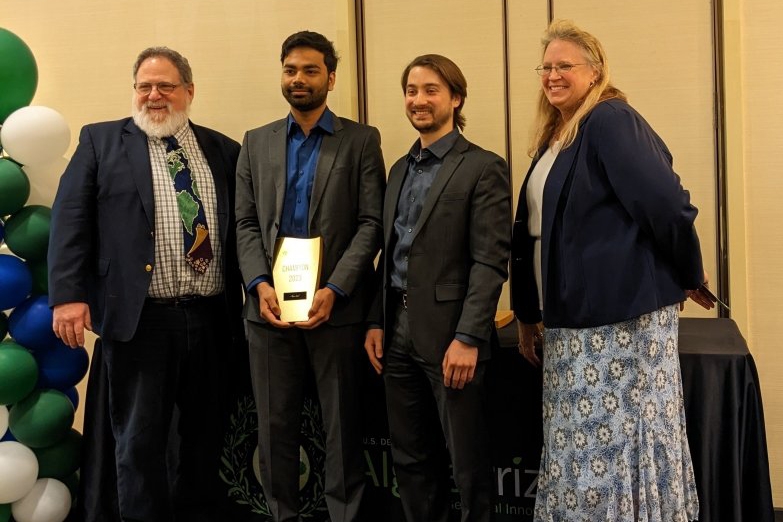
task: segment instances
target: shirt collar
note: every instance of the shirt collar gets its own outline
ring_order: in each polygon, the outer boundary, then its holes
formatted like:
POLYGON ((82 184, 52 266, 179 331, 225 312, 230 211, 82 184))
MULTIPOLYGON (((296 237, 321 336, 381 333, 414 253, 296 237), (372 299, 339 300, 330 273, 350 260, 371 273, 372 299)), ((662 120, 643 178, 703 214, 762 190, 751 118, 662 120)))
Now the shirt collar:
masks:
MULTIPOLYGON (((429 146, 424 149, 439 159, 442 159, 449 152, 456 142, 460 134, 459 129, 455 126, 453 130, 440 138, 429 146)), ((420 159, 422 150, 420 140, 416 140, 409 152, 409 154, 413 159, 418 161, 420 159)))
MULTIPOLYGON (((319 129, 324 132, 330 134, 334 134, 334 115, 327 106, 312 130, 319 129)), ((287 118, 287 135, 290 137, 294 129, 300 129, 299 125, 290 112, 287 118)))
POLYGON ((180 144, 181 143, 182 143, 185 138, 190 134, 190 127, 189 122, 188 122, 174 134, 174 136, 180 144))
MULTIPOLYGON (((182 144, 184 139, 190 135, 192 131, 191 129, 189 120, 172 135, 177 141, 178 143, 182 144)), ((165 144, 165 139, 169 136, 160 138, 148 135, 149 139, 157 140, 165 144)))

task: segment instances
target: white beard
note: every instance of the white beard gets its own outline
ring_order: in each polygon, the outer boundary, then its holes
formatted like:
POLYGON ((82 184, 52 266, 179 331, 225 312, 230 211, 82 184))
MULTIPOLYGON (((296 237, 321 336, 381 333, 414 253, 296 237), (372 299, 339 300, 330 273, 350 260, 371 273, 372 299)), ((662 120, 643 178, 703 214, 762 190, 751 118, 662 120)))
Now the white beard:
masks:
POLYGON ((150 113, 146 103, 142 104, 141 107, 137 107, 134 101, 132 103, 132 116, 135 123, 143 132, 149 136, 160 138, 171 136, 181 129, 188 122, 190 105, 183 111, 171 111, 171 105, 166 104, 170 112, 163 121, 155 121, 150 113))

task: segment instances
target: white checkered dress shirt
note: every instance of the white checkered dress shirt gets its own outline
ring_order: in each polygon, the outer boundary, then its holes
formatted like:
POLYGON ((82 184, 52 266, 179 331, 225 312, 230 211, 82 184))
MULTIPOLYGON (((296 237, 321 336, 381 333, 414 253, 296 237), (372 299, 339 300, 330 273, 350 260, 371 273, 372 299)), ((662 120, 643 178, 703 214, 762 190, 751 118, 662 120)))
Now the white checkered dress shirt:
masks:
POLYGON ((148 296, 155 298, 170 298, 191 295, 211 296, 222 292, 224 287, 222 246, 218 231, 217 202, 213 178, 207 162, 190 126, 186 125, 174 135, 187 154, 191 171, 197 183, 210 232, 209 236, 214 257, 207 270, 203 275, 196 273, 186 261, 184 251, 183 227, 177 205, 175 192, 166 161, 166 143, 161 139, 148 136, 149 153, 152 170, 155 216, 155 261, 148 296))

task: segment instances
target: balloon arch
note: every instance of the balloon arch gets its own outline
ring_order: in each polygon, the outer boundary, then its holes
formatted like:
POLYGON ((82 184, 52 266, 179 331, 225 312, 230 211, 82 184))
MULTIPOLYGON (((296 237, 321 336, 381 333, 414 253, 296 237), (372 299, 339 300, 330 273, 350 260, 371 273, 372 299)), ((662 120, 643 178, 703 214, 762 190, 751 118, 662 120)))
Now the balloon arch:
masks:
POLYGON ((0 342, 0 497, 0 522, 63 522, 70 512, 77 487, 82 435, 71 427, 79 398, 75 387, 86 375, 89 359, 85 348, 70 349, 52 334, 52 313, 48 305, 47 256, 51 211, 47 206, 27 204, 31 189, 28 173, 62 160, 70 142, 70 130, 64 118, 56 110, 42 106, 30 106, 38 84, 37 64, 30 49, 18 36, 0 27, 0 342))

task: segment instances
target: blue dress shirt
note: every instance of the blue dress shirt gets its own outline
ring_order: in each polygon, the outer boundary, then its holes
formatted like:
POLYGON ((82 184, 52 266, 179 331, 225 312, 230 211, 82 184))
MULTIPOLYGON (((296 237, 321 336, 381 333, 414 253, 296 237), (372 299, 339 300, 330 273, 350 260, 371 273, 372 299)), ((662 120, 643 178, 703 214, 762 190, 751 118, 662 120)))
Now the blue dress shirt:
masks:
POLYGON ((416 225, 422 211, 424 201, 437 174, 443 163, 444 158, 454 145, 460 133, 456 128, 449 133, 439 139, 427 148, 421 149, 420 139, 416 141, 410 150, 407 157, 408 167, 397 205, 397 210, 394 222, 394 232, 396 239, 392 253, 390 275, 391 287, 397 290, 403 290, 407 288, 408 255, 411 247, 416 225))
MULTIPOLYGON (((417 223, 422 211, 424 202, 431 186, 444 161, 445 156, 453 147, 459 135, 457 127, 426 148, 421 148, 420 140, 415 141, 407 156, 408 168, 399 197, 394 225, 394 234, 396 238, 392 252, 390 275, 391 287, 397 290, 403 290, 407 288, 408 257, 417 223)), ((467 334, 456 332, 454 338, 472 346, 478 346, 483 341, 467 334)))
MULTIPOLYGON (((311 130, 306 136, 290 112, 287 119, 287 145, 286 186, 279 236, 284 237, 309 238, 309 208, 313 184, 321 145, 324 134, 334 134, 334 114, 327 108, 311 130)), ((262 276, 252 281, 248 286, 248 291, 252 291, 255 286, 261 282, 271 282, 271 276, 262 276)), ((341 296, 345 296, 344 292, 330 283, 326 285, 341 296)))

